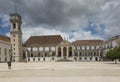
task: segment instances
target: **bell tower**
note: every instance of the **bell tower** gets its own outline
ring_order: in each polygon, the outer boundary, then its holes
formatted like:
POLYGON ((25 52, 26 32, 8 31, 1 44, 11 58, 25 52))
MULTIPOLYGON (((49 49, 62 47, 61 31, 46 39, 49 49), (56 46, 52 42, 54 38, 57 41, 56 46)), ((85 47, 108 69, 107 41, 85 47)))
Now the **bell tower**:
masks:
POLYGON ((17 62, 23 61, 22 60, 22 33, 21 28, 22 22, 22 18, 19 14, 15 13, 11 14, 10 15, 10 38, 12 46, 12 61, 17 62))

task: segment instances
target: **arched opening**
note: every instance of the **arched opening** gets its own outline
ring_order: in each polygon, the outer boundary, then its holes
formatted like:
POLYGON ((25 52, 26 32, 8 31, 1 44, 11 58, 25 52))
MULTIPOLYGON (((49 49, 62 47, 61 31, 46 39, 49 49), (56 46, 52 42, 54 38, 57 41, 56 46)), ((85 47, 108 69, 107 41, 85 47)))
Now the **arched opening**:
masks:
POLYGON ((58 57, 61 57, 61 48, 59 46, 58 51, 58 57))
POLYGON ((96 56, 95 61, 98 61, 98 58, 96 56))
POLYGON ((63 56, 66 57, 67 55, 67 48, 65 46, 63 49, 63 56))
POLYGON ((69 47, 69 57, 72 57, 72 47, 69 47))
POLYGON ((26 53, 24 51, 23 56, 23 60, 27 59, 26 58, 26 53))

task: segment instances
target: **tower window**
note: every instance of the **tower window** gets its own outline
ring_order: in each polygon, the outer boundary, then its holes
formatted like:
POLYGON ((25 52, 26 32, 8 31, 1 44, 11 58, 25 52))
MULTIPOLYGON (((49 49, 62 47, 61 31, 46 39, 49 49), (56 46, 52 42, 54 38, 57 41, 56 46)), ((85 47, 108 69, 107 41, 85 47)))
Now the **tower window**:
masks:
POLYGON ((12 40, 15 41, 15 39, 12 40))
POLYGON ((16 28, 16 24, 14 22, 13 24, 13 28, 15 29, 16 28))
POLYGON ((15 37, 15 35, 12 36, 15 37))

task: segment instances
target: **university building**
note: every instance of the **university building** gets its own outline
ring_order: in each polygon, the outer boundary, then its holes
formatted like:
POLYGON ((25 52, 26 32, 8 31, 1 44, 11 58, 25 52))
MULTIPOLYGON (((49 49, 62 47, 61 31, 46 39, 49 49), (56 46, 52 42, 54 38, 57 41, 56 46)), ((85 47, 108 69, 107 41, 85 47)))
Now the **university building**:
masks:
POLYGON ((11 49, 10 38, 2 35, 0 35, 0 62, 2 62, 9 61, 11 57, 10 58, 11 53, 10 55, 11 52, 11 49))
POLYGON ((15 13, 11 14, 10 15, 10 37, 5 37, 7 36, 0 35, 0 62, 5 62, 9 61, 18 62, 24 62, 22 61, 29 62, 45 62, 52 61, 50 62, 65 61, 103 61, 105 57, 105 55, 108 50, 117 46, 120 46, 120 36, 116 36, 111 38, 106 41, 100 40, 77 40, 73 42, 69 42, 69 41, 62 38, 61 35, 55 35, 37 36, 32 36, 24 43, 22 43, 22 32, 21 28, 22 22, 22 18, 19 14, 15 13))

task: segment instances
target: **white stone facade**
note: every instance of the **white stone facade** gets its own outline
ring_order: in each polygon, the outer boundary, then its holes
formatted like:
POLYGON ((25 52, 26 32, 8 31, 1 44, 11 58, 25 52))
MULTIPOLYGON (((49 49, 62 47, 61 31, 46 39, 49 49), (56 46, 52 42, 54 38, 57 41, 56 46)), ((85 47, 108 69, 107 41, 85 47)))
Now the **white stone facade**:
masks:
POLYGON ((11 54, 10 55, 11 48, 11 44, 8 42, 7 42, 0 40, 0 63, 10 61, 10 56, 11 54))

